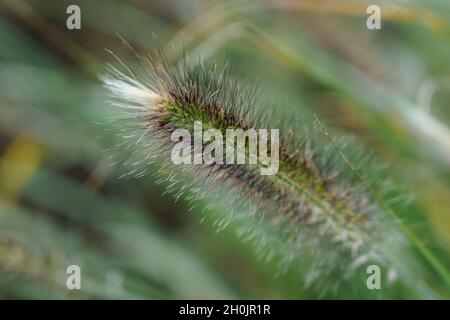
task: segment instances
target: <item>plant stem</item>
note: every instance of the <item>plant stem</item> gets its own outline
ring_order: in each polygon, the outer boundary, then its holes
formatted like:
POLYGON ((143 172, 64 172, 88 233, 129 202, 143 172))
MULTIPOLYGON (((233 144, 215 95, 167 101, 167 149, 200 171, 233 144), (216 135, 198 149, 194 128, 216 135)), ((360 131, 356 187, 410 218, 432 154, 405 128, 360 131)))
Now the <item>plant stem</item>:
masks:
POLYGON ((330 136, 327 129, 321 122, 316 113, 315 115, 316 120, 320 126, 322 131, 328 140, 346 164, 366 188, 374 197, 377 202, 385 209, 399 226, 400 228, 415 246, 425 259, 434 269, 444 281, 450 289, 450 274, 446 267, 442 263, 423 243, 401 220, 396 212, 386 204, 382 197, 370 184, 363 176, 343 153, 330 136))

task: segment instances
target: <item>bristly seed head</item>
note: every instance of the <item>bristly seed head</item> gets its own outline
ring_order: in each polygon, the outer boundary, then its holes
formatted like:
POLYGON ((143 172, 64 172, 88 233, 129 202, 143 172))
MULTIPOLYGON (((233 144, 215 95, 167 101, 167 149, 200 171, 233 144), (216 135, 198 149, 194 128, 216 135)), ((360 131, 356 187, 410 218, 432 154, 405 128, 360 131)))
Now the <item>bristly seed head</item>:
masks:
MULTIPOLYGON (((383 238, 375 215, 378 208, 360 188, 340 176, 335 168, 328 165, 329 160, 322 150, 314 150, 311 136, 296 137, 292 130, 287 130, 280 148, 280 169, 274 176, 260 176, 257 166, 230 164, 197 165, 177 167, 177 171, 189 172, 196 182, 180 187, 179 196, 188 188, 194 189, 199 197, 214 188, 229 191, 242 203, 250 202, 256 217, 261 217, 266 223, 279 227, 291 250, 287 260, 305 248, 314 256, 315 266, 327 271, 359 265, 371 260, 381 260, 378 250, 379 245, 383 238)), ((140 144, 140 164, 146 167, 158 152, 160 157, 165 157, 163 167, 166 168, 170 158, 171 135, 174 130, 182 128, 192 131, 194 121, 200 121, 209 127, 223 131, 229 128, 258 129, 266 121, 257 107, 255 90, 243 91, 236 82, 232 81, 227 70, 219 72, 216 67, 198 63, 193 66, 184 61, 172 67, 163 55, 147 57, 139 80, 127 67, 125 73, 111 66, 108 75, 101 77, 105 87, 111 92, 112 104, 125 110, 124 118, 133 120, 124 130, 127 143, 140 144)), ((169 175, 169 187, 173 186, 173 176, 169 175)), ((311 274, 317 276, 321 275, 314 270, 311 274)), ((220 193, 209 192, 210 197, 220 193)))

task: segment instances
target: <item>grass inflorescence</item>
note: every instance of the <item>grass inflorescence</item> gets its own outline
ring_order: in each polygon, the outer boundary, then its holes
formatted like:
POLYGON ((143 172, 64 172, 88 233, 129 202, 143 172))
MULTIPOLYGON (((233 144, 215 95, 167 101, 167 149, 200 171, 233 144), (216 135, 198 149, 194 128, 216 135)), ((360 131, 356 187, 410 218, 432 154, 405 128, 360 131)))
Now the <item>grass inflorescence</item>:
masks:
MULTIPOLYGON (((221 164, 179 165, 167 175, 169 182, 173 182, 173 171, 187 172, 193 178, 196 196, 208 195, 214 197, 221 198, 220 192, 232 193, 236 202, 243 204, 251 203, 248 215, 262 218, 264 222, 280 229, 291 250, 287 261, 297 252, 308 251, 314 258, 314 270, 346 270, 372 261, 383 262, 378 248, 384 239, 377 213, 379 207, 371 201, 370 197, 360 185, 345 177, 333 163, 328 151, 314 146, 314 130, 303 130, 299 133, 268 118, 258 106, 256 90, 243 90, 240 84, 232 80, 226 68, 220 71, 217 67, 201 62, 190 64, 185 60, 173 67, 159 51, 155 56, 139 57, 144 71, 138 75, 123 65, 126 71, 122 72, 110 65, 108 74, 101 79, 111 93, 112 103, 125 111, 124 118, 131 120, 124 130, 124 145, 138 145, 140 158, 133 160, 133 174, 140 175, 137 166, 145 167, 157 157, 162 157, 163 168, 170 162, 171 136, 176 129, 182 128, 192 132, 195 120, 202 122, 205 128, 219 129, 222 133, 228 128, 239 129, 280 128, 282 133, 279 149, 279 171, 273 175, 261 175, 259 171, 261 164, 221 164)), ((178 196, 192 187, 181 186, 178 191, 178 196)))

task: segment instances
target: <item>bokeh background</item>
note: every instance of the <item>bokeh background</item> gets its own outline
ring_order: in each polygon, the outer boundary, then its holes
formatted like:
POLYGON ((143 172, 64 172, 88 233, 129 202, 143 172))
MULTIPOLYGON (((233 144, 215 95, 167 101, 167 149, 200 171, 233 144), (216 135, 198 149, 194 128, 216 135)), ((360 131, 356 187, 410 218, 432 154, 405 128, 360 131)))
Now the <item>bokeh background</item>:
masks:
POLYGON ((149 174, 138 179, 118 179, 127 169, 111 163, 107 150, 118 141, 117 127, 109 122, 114 113, 106 102, 106 93, 97 79, 105 70, 105 64, 115 59, 104 50, 110 49, 126 63, 137 62, 116 34, 121 36, 140 52, 150 51, 158 44, 175 56, 184 52, 229 65, 233 76, 244 84, 260 81, 261 99, 288 119, 299 114, 307 121, 316 113, 338 132, 354 136, 371 150, 379 162, 386 164, 389 177, 404 187, 413 202, 394 208, 402 219, 448 268, 450 261, 450 0, 363 1, 337 0, 226 1, 184 0, 157 1, 119 0, 80 1, 2 0, 0 4, 0 298, 64 299, 95 298, 156 299, 204 298, 300 299, 331 298, 450 298, 450 293, 433 271, 412 248, 407 249, 417 258, 408 266, 413 277, 376 291, 368 290, 360 280, 350 281, 330 293, 304 286, 302 266, 281 274, 276 259, 264 262, 252 244, 238 236, 234 224, 217 233, 216 219, 227 215, 226 205, 208 209, 208 198, 198 201, 191 211, 189 202, 166 193, 166 182, 158 183, 151 167, 149 174), (82 272, 82 290, 66 290, 66 267, 72 264, 80 265, 82 272), (366 9, 369 4, 379 4, 382 11, 382 30, 366 29, 366 9), (75 3, 81 8, 81 30, 68 30, 66 8, 75 3), (425 283, 431 295, 412 289, 412 284, 419 279, 425 283))

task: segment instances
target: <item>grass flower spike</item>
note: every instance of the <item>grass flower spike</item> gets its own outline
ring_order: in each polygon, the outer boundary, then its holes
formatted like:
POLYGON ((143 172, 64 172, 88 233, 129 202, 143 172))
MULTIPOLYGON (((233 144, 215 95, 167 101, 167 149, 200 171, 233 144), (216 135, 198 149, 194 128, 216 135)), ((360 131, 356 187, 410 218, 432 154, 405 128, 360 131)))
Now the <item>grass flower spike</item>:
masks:
MULTIPOLYGON (((383 239, 377 217, 378 206, 372 203, 360 186, 344 178, 332 162, 328 151, 314 147, 314 137, 304 129, 300 135, 285 126, 274 123, 258 106, 255 90, 242 90, 239 84, 231 79, 227 70, 219 71, 217 67, 202 63, 190 64, 185 60, 173 67, 162 54, 158 53, 155 57, 140 58, 142 70, 139 76, 123 64, 123 72, 110 65, 108 75, 102 77, 102 81, 111 94, 112 104, 124 110, 123 118, 129 120, 124 130, 124 145, 138 145, 139 155, 133 162, 133 174, 140 175, 139 167, 145 171, 149 163, 158 157, 162 158, 164 169, 170 161, 170 151, 174 144, 170 137, 176 129, 184 129, 192 133, 196 122, 201 122, 204 129, 217 129, 225 135, 227 129, 243 129, 280 128, 281 138, 279 149, 279 170, 274 175, 261 175, 260 170, 265 164, 235 164, 219 163, 190 165, 180 164, 167 174, 169 181, 173 181, 173 171, 185 171, 193 178, 197 196, 207 195, 213 197, 222 191, 231 192, 240 204, 250 203, 249 216, 261 218, 264 223, 279 228, 286 244, 291 250, 285 260, 291 260, 293 256, 308 251, 314 258, 314 275, 319 276, 322 271, 341 270, 375 260, 381 261, 378 249, 383 239)), ((271 155, 274 146, 258 142, 257 149, 267 147, 271 155)), ((178 196, 188 188, 180 187, 178 196)), ((244 152, 248 155, 249 149, 247 144, 244 152)))

